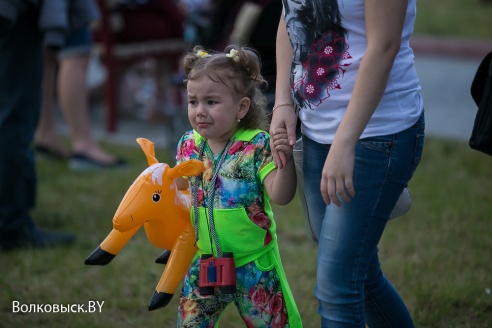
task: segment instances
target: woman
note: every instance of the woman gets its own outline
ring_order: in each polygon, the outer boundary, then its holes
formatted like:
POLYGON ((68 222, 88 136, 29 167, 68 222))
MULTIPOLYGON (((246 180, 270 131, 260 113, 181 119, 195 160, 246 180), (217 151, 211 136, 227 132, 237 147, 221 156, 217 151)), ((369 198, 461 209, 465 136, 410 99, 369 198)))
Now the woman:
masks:
MULTIPOLYGON (((424 128, 423 102, 420 93, 420 85, 413 63, 413 52, 409 45, 416 13, 416 0, 329 0, 295 1, 283 0, 284 8, 277 33, 277 75, 275 101, 270 130, 273 135, 277 128, 287 127, 290 145, 295 144, 296 108, 300 109, 299 116, 303 138, 303 169, 306 198, 319 244, 315 294, 318 299, 322 327, 404 327, 413 327, 412 319, 402 299, 381 271, 378 256, 378 244, 396 201, 410 179, 422 155, 424 128)), ((286 162, 282 152, 274 150, 274 159, 279 168, 286 162)))

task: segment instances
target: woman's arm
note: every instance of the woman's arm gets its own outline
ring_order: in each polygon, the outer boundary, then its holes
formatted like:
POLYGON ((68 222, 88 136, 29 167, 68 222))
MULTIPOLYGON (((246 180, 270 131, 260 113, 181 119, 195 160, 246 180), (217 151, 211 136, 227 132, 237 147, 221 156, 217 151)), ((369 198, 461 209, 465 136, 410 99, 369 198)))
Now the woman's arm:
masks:
MULTIPOLYGON (((277 32, 276 47, 276 63, 277 71, 275 91, 275 105, 286 104, 293 104, 290 86, 290 76, 293 50, 287 33, 283 10, 282 12, 277 32)), ((278 128, 286 128, 290 145, 294 146, 296 137, 296 128, 297 116, 293 106, 283 106, 274 110, 271 121, 270 130, 271 135, 278 128)), ((274 161, 279 169, 286 165, 287 161, 285 154, 276 151, 272 145, 272 150, 274 161)))
POLYGON ((358 140, 381 99, 387 84, 392 65, 400 47, 402 31, 407 8, 408 0, 365 0, 365 16, 367 39, 367 48, 361 61, 351 98, 345 114, 337 131, 322 173, 321 190, 323 198, 327 204, 333 203, 338 206, 342 205, 336 193, 345 201, 349 201, 355 194, 352 177, 353 173, 355 145, 358 140))

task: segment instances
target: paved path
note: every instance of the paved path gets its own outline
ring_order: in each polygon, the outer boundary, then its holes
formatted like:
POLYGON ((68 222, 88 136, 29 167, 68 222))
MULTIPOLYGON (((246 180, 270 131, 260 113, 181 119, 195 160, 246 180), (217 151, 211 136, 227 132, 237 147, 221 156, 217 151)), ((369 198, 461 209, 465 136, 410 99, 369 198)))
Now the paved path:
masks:
POLYGON ((470 94, 470 87, 477 68, 482 59, 472 58, 462 58, 424 55, 417 55, 415 61, 416 68, 420 79, 422 88, 421 92, 423 96, 426 116, 426 134, 429 136, 460 140, 468 140, 472 129, 477 108, 470 94))

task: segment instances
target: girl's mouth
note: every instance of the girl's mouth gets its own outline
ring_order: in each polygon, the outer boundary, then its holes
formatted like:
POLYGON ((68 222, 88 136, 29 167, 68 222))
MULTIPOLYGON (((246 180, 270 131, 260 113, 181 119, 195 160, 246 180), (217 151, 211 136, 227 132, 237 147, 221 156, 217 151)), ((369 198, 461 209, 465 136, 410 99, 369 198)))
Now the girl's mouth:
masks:
POLYGON ((203 122, 198 122, 197 125, 199 128, 206 128, 210 126, 212 124, 203 122))

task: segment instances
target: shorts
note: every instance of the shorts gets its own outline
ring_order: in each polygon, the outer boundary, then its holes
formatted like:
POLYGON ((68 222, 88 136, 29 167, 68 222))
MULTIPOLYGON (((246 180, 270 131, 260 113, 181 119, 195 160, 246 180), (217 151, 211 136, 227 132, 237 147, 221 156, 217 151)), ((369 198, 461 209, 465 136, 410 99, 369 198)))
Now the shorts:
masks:
POLYGON ((92 45, 92 37, 91 32, 88 25, 72 33, 68 36, 64 47, 60 50, 59 57, 60 60, 65 58, 84 55, 88 55, 91 53, 92 45))

